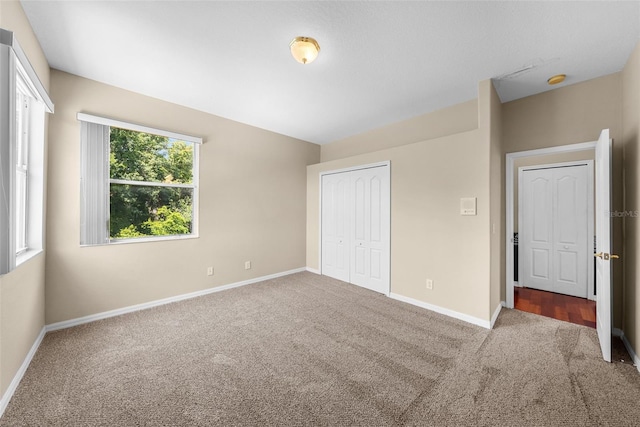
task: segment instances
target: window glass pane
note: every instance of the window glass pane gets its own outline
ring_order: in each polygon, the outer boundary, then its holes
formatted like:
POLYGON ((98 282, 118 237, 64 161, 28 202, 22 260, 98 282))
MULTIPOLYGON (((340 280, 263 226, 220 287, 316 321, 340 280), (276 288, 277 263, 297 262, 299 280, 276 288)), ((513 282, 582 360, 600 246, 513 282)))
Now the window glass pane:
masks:
POLYGON ((29 141, 28 124, 29 113, 27 96, 18 88, 16 91, 16 113, 15 117, 16 123, 15 132, 16 130, 15 177, 15 222, 16 254, 25 250, 27 246, 27 198, 28 160, 27 153, 29 141))
POLYGON ((110 132, 110 178, 115 179, 154 182, 177 183, 192 183, 193 176, 193 143, 181 141, 151 134, 111 127, 110 132))
POLYGON ((192 229, 192 206, 193 188, 184 188, 112 184, 110 184, 110 238, 115 239, 121 239, 150 236, 162 236, 190 234, 192 229))
POLYGON ((18 86, 16 93, 16 157, 16 165, 25 168, 27 167, 28 157, 29 133, 29 96, 18 86))
POLYGON ((16 123, 16 154, 15 158, 17 167, 23 164, 22 154, 23 150, 23 140, 22 136, 23 132, 23 116, 22 118, 23 95, 17 90, 16 97, 16 111, 15 115, 16 123))
POLYGON ((26 234, 27 194, 26 188, 27 178, 27 174, 26 170, 16 168, 16 254, 26 249, 26 234))

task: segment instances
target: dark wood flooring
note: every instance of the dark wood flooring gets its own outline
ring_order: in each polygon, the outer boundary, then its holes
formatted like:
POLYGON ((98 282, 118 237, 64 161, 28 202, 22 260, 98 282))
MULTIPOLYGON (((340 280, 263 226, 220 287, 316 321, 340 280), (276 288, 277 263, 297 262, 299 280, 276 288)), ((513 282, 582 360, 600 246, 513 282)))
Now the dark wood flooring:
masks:
POLYGON ((514 307, 525 312, 533 313, 577 324, 596 328, 596 303, 587 299, 521 287, 514 287, 514 307))

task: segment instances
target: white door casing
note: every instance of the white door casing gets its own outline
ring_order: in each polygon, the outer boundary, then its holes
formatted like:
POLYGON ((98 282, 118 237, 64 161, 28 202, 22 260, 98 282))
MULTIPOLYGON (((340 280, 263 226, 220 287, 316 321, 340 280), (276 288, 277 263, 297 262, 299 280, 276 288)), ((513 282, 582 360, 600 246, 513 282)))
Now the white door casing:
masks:
POLYGON ((521 272, 519 280, 523 286, 585 298, 589 296, 589 291, 592 287, 593 279, 591 254, 593 230, 592 208, 593 204, 592 175, 592 162, 588 161, 575 165, 562 164, 525 167, 519 169, 520 192, 519 227, 520 260, 521 272))
POLYGON ((612 328, 611 315, 612 311, 611 264, 611 217, 610 213, 611 141, 609 137, 609 129, 605 129, 601 133, 596 145, 596 210, 595 215, 596 223, 596 328, 604 360, 611 362, 611 336, 612 328))
POLYGON ((390 163, 362 166, 358 168, 328 172, 321 175, 321 274, 358 285, 388 295, 390 294, 390 163))
POLYGON ((534 156, 548 155, 564 153, 577 152, 588 150, 595 150, 596 141, 551 147, 510 153, 505 154, 505 168, 506 180, 505 185, 506 197, 505 214, 506 232, 505 237, 506 259, 505 267, 506 295, 506 299, 505 303, 507 308, 514 308, 514 287, 515 283, 514 276, 515 255, 514 240, 514 211, 516 213, 514 193, 514 183, 517 179, 517 173, 514 173, 514 165, 517 160, 534 156))
MULTIPOLYGON (((505 241, 507 258, 505 267, 506 281, 506 306, 514 309, 514 298, 513 261, 514 257, 513 238, 514 226, 513 221, 514 205, 513 188, 514 176, 513 172, 514 162, 518 159, 526 157, 591 150, 596 151, 596 175, 595 179, 596 209, 595 221, 596 225, 596 252, 603 254, 600 249, 611 248, 610 235, 610 205, 607 209, 599 204, 610 200, 608 194, 603 197, 602 193, 610 194, 611 142, 609 138, 609 130, 605 128, 602 132, 598 141, 589 142, 511 153, 506 153, 506 237, 505 241)), ((611 315, 612 311, 611 294, 611 271, 609 265, 608 272, 604 270, 605 263, 596 258, 597 276, 601 277, 596 280, 597 285, 596 310, 598 336, 601 346, 603 357, 606 361, 611 361, 611 315)), ((604 252, 609 255, 611 260, 610 252, 604 252)))

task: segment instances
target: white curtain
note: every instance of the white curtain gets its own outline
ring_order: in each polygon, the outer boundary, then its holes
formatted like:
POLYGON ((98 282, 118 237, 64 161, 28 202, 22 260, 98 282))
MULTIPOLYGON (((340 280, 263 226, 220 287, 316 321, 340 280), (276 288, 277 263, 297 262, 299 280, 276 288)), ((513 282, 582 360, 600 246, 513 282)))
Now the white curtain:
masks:
POLYGON ((109 158, 110 148, 109 144, 110 132, 109 126, 81 121, 81 223, 80 244, 85 245, 103 244, 108 243, 109 235, 109 158))

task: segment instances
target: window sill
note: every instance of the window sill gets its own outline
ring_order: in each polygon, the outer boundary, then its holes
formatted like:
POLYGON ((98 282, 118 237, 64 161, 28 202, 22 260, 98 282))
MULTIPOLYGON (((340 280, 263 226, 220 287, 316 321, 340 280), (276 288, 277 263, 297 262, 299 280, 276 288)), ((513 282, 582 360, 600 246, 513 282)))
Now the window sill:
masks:
POLYGON ((144 243, 166 241, 184 240, 195 239, 199 238, 199 235, 195 234, 190 235, 167 236, 149 237, 140 238, 120 239, 112 239, 107 243, 101 244, 97 244, 81 245, 81 247, 108 246, 128 244, 139 243, 144 243))
POLYGON ((22 264, 28 261, 43 252, 43 249, 29 249, 24 252, 23 252, 16 256, 16 268, 22 264))

